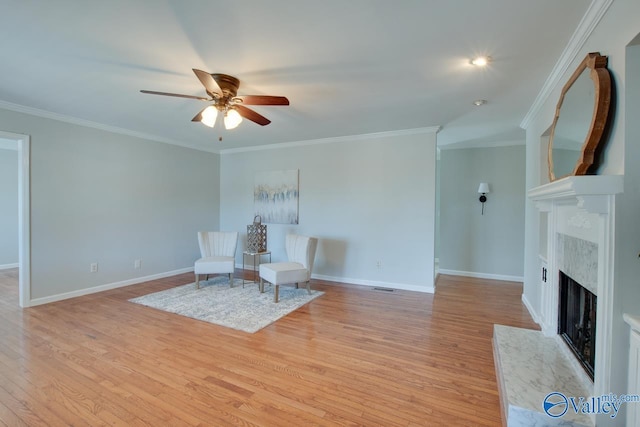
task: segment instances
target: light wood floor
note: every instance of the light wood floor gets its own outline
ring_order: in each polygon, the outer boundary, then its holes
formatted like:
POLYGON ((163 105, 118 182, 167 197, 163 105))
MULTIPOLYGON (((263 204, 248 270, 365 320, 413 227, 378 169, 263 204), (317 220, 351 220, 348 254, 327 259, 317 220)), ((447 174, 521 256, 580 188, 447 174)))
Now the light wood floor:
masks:
POLYGON ((17 270, 0 270, 0 425, 95 426, 102 425, 153 426, 500 426, 501 422, 491 343, 493 323, 530 328, 537 328, 521 302, 521 284, 441 275, 435 295, 404 291, 384 292, 366 287, 312 280, 312 289, 324 290, 327 294, 253 335, 128 303, 127 299, 194 281, 191 273, 22 310, 18 307, 17 270))

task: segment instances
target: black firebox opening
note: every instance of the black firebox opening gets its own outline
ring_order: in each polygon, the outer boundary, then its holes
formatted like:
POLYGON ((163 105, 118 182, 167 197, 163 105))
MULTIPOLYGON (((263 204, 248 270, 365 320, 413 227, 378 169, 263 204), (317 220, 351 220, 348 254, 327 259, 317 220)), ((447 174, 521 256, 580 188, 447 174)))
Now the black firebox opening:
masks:
POLYGON ((559 282, 560 296, 559 313, 558 332, 568 345, 593 381, 594 376, 595 356, 596 316, 597 296, 582 286, 560 270, 559 282))

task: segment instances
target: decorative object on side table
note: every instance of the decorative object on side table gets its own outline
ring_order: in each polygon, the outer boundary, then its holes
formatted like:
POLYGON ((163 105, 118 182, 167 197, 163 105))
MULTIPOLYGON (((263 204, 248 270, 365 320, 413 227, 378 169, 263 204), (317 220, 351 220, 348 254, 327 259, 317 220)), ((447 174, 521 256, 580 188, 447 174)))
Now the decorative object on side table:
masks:
POLYGON ((267 240, 267 229, 266 224, 261 224, 261 215, 256 215, 253 220, 253 224, 247 225, 247 251, 253 253, 259 253, 266 252, 267 240))

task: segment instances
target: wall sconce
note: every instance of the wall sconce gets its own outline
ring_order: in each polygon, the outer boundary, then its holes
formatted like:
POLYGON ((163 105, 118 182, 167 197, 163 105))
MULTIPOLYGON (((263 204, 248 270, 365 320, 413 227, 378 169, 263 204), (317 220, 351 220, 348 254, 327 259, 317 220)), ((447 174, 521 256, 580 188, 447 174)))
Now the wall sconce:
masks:
POLYGON ((483 216, 484 208, 484 204, 487 200, 486 193, 487 195, 490 191, 488 183, 480 183, 478 190, 478 191, 481 195, 478 200, 482 203, 482 214, 483 216))

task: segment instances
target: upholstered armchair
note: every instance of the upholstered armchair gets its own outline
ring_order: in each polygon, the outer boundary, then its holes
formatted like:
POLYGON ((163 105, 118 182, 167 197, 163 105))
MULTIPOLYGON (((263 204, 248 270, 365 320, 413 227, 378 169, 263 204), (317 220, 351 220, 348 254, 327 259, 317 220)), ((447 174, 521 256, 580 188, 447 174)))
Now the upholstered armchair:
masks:
POLYGON ((288 259, 288 262, 267 263, 259 265, 260 286, 260 292, 264 293, 264 281, 268 282, 274 285, 274 302, 278 303, 279 295, 279 286, 283 284, 295 284, 297 288, 299 283, 306 283, 307 292, 311 293, 309 282, 314 262, 317 245, 317 238, 291 234, 286 236, 285 246, 288 259))
POLYGON ((201 255, 201 258, 195 261, 194 270, 197 288, 199 288, 200 280, 200 275, 207 274, 207 280, 210 274, 229 274, 229 286, 233 287, 233 277, 235 266, 235 254, 237 246, 238 232, 198 232, 198 238, 201 255))

